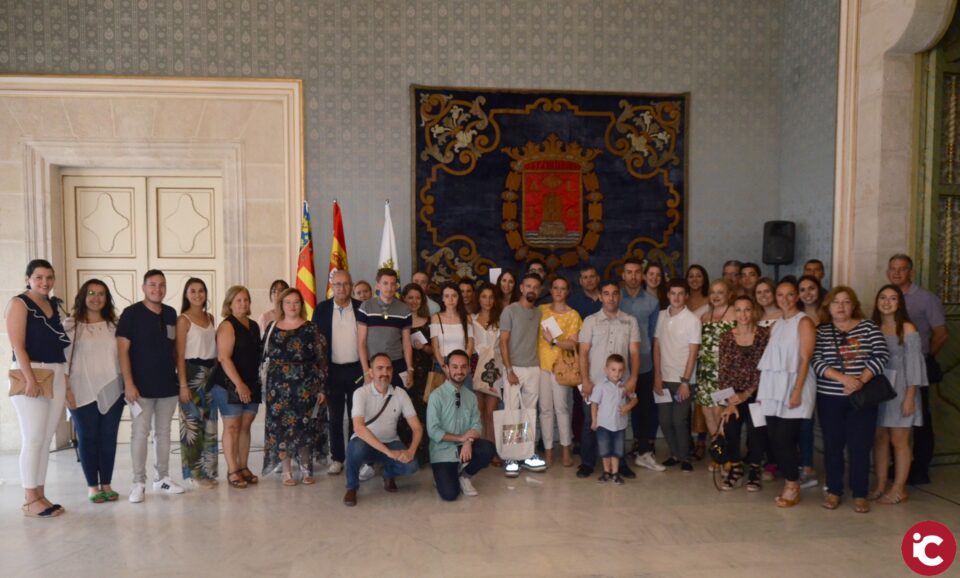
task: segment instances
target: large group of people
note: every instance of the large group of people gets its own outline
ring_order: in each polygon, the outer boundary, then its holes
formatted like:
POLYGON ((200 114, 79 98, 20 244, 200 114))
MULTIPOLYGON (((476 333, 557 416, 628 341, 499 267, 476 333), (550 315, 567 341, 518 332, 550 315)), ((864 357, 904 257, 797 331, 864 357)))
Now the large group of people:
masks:
POLYGON ((466 277, 436 286, 420 271, 401 289, 396 271, 380 268, 372 285, 339 270, 329 279, 333 294, 307 319, 303 295, 280 279, 270 287, 270 307, 254 322, 249 291, 240 285, 228 288, 216 321, 202 279, 186 280, 179 314, 164 302, 168 290, 162 270, 144 274, 141 299, 118 314, 107 283, 93 278, 82 283, 69 313, 54 295, 55 273, 49 261, 33 260, 26 269, 27 289, 7 305, 6 325, 13 352, 11 393, 22 436, 20 465, 25 517, 53 518, 66 511, 44 494, 48 448, 66 404, 72 417, 91 503, 118 501, 113 478, 119 426, 125 405, 132 419, 130 503, 143 503, 147 492, 148 438, 154 435, 152 491, 171 495, 218 486, 218 454, 222 445, 229 487, 242 489, 261 482, 249 467, 252 426, 262 404, 265 414, 263 477, 277 472, 284 487, 315 484, 314 464, 328 462, 327 475, 345 474, 344 505, 356 506, 361 483, 381 473, 385 492, 398 492, 397 479, 430 465, 438 495, 448 501, 478 494, 472 480, 484 467, 502 467, 506 477, 577 465, 576 476, 619 485, 636 476, 630 464, 656 473, 675 468, 687 474, 703 459, 721 491, 760 491, 764 482, 784 480, 773 503, 784 509, 799 503, 802 489, 820 485, 813 462, 814 420, 820 424, 824 448, 823 508, 837 509, 848 485, 855 512, 868 513, 872 501, 895 505, 907 500, 907 484, 928 482, 933 440, 926 386, 940 379, 935 357, 947 340, 943 307, 937 297, 914 283, 911 258, 895 254, 870 310, 849 286, 823 288, 823 263, 811 259, 800 278, 767 279, 757 264, 728 261, 713 282, 704 266, 691 265, 683 277, 667 279, 662 265, 626 258, 619 279, 602 280, 596 266, 582 266, 576 286, 535 259, 522 274, 506 270, 488 284, 466 277), (496 410, 534 410, 540 449, 500 459, 494 427, 496 410), (182 483, 169 472, 171 420, 179 408, 182 483), (657 458, 657 431, 666 439, 657 458))

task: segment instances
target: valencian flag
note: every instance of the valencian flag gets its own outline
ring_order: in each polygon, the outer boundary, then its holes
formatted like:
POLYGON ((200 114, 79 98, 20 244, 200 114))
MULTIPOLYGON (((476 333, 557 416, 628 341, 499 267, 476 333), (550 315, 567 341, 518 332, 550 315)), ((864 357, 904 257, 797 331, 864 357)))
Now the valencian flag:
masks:
POLYGON ((340 208, 338 203, 334 200, 333 205, 333 232, 328 274, 328 282, 326 292, 326 298, 333 298, 333 293, 332 282, 335 272, 340 271, 349 271, 346 245, 340 208))
POLYGON ((313 258, 313 246, 308 203, 304 199, 300 236, 300 243, 295 286, 302 294, 304 301, 304 305, 306 309, 307 319, 312 319, 313 311, 316 305, 316 291, 315 272, 313 258))
POLYGON ((399 275, 399 262, 394 231, 391 217, 389 200, 385 202, 385 218, 381 242, 379 257, 379 268, 388 268, 392 269, 399 275))

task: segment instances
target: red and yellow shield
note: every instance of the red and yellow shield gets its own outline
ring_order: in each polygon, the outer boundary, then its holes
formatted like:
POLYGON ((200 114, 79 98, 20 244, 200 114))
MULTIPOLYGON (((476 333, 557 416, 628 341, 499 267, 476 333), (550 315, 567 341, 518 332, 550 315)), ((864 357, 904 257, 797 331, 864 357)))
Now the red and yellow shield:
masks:
POLYGON ((564 160, 538 160, 524 164, 522 173, 523 177, 522 208, 522 232, 525 242, 532 247, 555 248, 565 248, 577 245, 580 241, 583 229, 582 167, 580 163, 564 160))

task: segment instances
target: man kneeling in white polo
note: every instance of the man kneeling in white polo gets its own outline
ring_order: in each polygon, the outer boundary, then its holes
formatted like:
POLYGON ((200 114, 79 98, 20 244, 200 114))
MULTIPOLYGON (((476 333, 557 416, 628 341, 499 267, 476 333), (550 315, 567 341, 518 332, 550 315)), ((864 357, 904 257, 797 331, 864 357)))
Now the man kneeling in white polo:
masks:
POLYGON ((370 360, 370 366, 373 377, 372 383, 366 384, 354 392, 351 416, 355 432, 350 441, 346 453, 346 493, 343 501, 346 506, 355 506, 357 502, 357 491, 360 482, 359 472, 362 465, 379 463, 383 465, 384 489, 388 492, 397 492, 395 477, 414 474, 418 467, 415 453, 423 435, 423 429, 417 417, 415 409, 406 391, 391 385, 393 366, 390 357, 385 353, 377 353, 370 360), (397 425, 401 416, 406 419, 413 433, 410 447, 405 446, 397 434, 397 425))

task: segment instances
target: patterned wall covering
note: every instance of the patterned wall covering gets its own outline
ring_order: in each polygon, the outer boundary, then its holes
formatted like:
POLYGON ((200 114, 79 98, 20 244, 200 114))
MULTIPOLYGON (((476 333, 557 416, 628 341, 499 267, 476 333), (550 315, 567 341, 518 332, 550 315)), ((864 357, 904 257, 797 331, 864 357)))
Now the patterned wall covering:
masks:
POLYGON ((797 222, 796 265, 782 268, 781 274, 801 272, 803 262, 810 258, 819 258, 825 263, 828 283, 831 264, 833 221, 836 113, 839 28, 839 0, 792 0, 784 4, 783 49, 781 71, 782 92, 780 134, 780 207, 782 219, 797 222))
MULTIPOLYGON (((807 223, 828 223, 832 208, 820 201, 827 193, 824 177, 802 173, 814 162, 832 164, 832 137, 832 119, 821 117, 809 124, 810 112, 832 109, 829 82, 836 68, 828 56, 836 37, 836 1, 724 0, 555 1, 355 0, 6 0, 0 3, 0 72, 25 73, 278 77, 302 77, 305 85, 308 196, 313 205, 318 255, 327 254, 330 234, 329 202, 338 197, 343 207, 352 269, 368 275, 376 259, 383 199, 391 198, 403 262, 410 260, 410 173, 409 84, 419 84, 691 93, 689 257, 716 272, 725 257, 759 259, 762 222, 778 217, 782 197, 787 199, 791 215, 802 214, 807 223), (784 36, 791 68, 823 89, 799 86, 781 101, 784 36), (781 139, 788 138, 793 155, 781 164, 781 139), (799 184, 782 188, 778 176, 781 169, 799 184), (800 31, 786 15, 810 23, 800 31), (787 113, 781 130, 781 105, 787 113)), ((820 238, 813 251, 825 256, 830 240, 820 238)))

